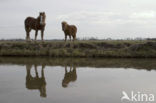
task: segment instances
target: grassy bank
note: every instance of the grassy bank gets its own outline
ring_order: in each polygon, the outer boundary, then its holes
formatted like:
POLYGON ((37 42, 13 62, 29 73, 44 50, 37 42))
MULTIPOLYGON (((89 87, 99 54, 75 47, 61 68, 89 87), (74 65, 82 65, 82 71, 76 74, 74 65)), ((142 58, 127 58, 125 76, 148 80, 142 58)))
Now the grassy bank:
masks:
POLYGON ((43 43, 39 41, 35 42, 28 42, 30 43, 23 41, 0 41, 0 56, 39 56, 58 57, 156 57, 156 43, 155 41, 143 40, 137 41, 139 40, 97 40, 93 41, 89 40, 90 41, 86 40, 87 41, 81 41, 69 42, 69 41, 65 43, 64 41, 47 41, 43 42, 43 43))

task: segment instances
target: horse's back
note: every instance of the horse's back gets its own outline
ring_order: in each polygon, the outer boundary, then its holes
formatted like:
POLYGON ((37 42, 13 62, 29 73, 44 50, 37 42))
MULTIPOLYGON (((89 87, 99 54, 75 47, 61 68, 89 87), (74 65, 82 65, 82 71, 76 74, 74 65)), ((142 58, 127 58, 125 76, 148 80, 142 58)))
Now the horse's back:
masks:
POLYGON ((70 25, 72 32, 73 33, 77 33, 77 27, 74 25, 70 25))
POLYGON ((29 24, 31 22, 35 21, 35 18, 31 17, 27 17, 25 20, 25 25, 29 24))
POLYGON ((28 17, 26 18, 24 24, 25 22, 25 29, 27 30, 31 28, 31 29, 35 29, 36 23, 36 19, 32 17, 28 17))

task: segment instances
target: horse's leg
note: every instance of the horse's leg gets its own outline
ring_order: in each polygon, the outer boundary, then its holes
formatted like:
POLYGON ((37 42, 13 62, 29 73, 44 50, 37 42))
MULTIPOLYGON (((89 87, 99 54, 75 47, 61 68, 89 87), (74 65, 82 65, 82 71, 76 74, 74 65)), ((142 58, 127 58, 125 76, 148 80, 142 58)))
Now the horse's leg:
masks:
POLYGON ((28 41, 28 28, 25 23, 25 27, 26 35, 26 41, 28 41))
POLYGON ((35 33, 35 42, 37 40, 38 30, 36 30, 35 33))
POLYGON ((44 30, 41 30, 41 38, 43 42, 44 30))
POLYGON ((76 34, 74 34, 73 36, 73 40, 74 42, 76 38, 76 34))
POLYGON ((28 41, 29 36, 29 32, 27 30, 26 32, 26 41, 28 41))
POLYGON ((31 29, 29 27, 27 30, 27 41, 30 41, 30 33, 31 29))
POLYGON ((67 39, 67 35, 65 35, 65 43, 67 39))
POLYGON ((30 34, 29 33, 31 32, 28 32, 27 35, 27 41, 30 41, 30 34))
POLYGON ((28 41, 29 37, 29 28, 27 27, 25 27, 26 33, 26 41, 28 41))

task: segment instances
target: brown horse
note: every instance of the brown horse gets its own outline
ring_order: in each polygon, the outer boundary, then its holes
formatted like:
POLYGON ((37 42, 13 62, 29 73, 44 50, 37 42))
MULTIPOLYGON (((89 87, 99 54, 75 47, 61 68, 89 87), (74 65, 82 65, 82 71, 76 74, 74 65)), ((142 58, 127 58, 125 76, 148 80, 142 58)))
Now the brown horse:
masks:
POLYGON ((67 36, 69 36, 71 42, 71 35, 73 38, 73 42, 76 38, 77 28, 75 25, 68 25, 68 23, 64 21, 62 23, 62 30, 64 31, 65 37, 65 42, 67 40, 67 36))
POLYGON ((45 22, 46 16, 45 12, 40 12, 38 17, 36 18, 31 17, 27 17, 25 20, 25 24, 26 38, 27 41, 30 40, 30 32, 32 29, 35 30, 35 41, 36 41, 38 33, 38 30, 41 30, 41 38, 43 42, 43 40, 44 32, 46 23, 45 22))

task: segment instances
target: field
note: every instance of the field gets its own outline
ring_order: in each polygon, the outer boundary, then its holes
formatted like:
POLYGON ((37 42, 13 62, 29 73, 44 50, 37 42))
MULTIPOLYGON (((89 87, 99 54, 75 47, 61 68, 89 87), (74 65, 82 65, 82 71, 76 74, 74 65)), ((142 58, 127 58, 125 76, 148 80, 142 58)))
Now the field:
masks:
POLYGON ((1 40, 0 43, 0 56, 31 56, 35 57, 39 56, 58 57, 110 57, 133 58, 144 58, 144 57, 148 58, 152 58, 156 57, 156 42, 153 40, 83 40, 72 42, 68 41, 65 43, 64 41, 54 40, 42 42, 41 41, 33 42, 35 41, 27 42, 26 42, 23 40, 18 41, 14 40, 1 40))

